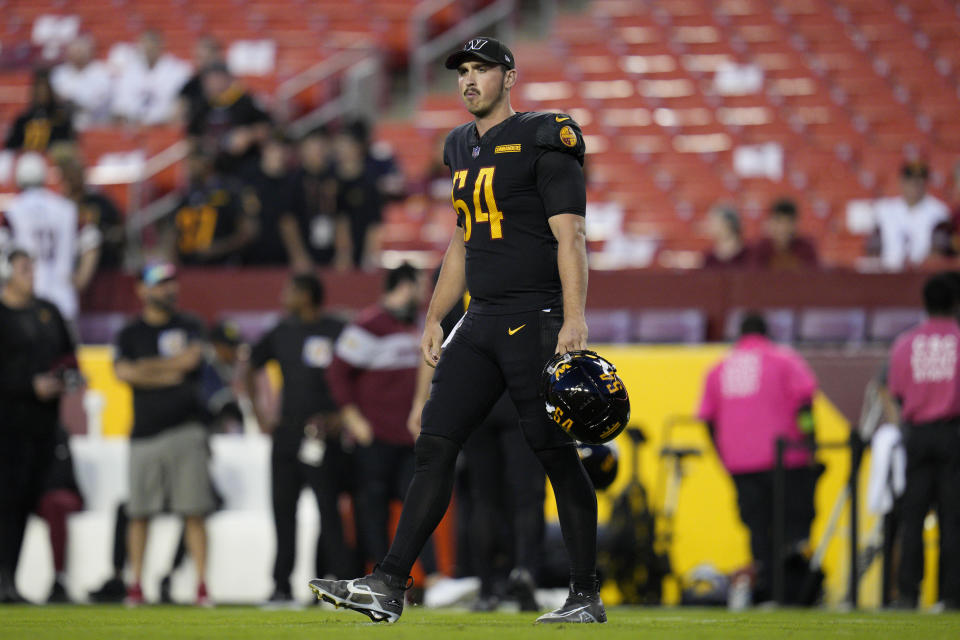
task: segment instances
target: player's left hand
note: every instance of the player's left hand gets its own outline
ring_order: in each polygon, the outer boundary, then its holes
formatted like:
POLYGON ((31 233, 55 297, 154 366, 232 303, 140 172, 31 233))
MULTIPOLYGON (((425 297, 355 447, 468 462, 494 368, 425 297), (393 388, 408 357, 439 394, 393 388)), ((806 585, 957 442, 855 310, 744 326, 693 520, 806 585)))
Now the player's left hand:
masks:
POLYGON ((582 315, 575 318, 565 318, 564 322, 559 332, 557 345, 555 353, 561 354, 573 351, 586 349, 588 330, 586 322, 582 315))

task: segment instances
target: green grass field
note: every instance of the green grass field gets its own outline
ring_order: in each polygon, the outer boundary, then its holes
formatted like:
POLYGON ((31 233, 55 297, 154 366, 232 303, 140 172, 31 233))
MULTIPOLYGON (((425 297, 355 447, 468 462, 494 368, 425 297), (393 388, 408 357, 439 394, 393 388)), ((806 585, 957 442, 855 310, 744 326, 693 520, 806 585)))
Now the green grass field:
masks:
POLYGON ((378 638, 406 640, 446 640, 602 637, 606 640, 725 639, 827 639, 894 638, 898 640, 960 639, 960 614, 932 615, 905 613, 850 613, 780 610, 729 613, 724 610, 611 608, 608 612, 610 622, 605 625, 534 626, 531 614, 477 614, 409 608, 399 623, 374 625, 355 613, 314 608, 302 611, 268 612, 246 607, 220 607, 210 610, 168 606, 138 608, 73 606, 69 607, 0 607, 0 637, 4 640, 104 640, 113 638, 162 639, 300 640, 378 638))

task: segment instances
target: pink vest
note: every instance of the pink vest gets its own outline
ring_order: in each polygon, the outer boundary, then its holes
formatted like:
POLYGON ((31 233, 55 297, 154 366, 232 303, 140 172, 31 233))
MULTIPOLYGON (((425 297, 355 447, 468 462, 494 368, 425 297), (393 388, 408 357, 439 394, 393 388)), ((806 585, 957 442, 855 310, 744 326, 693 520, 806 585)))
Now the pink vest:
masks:
MULTIPOLYGON (((775 443, 780 436, 798 442, 804 437, 797 425, 797 411, 811 401, 817 387, 816 378, 804 360, 792 349, 777 345, 761 335, 748 335, 738 341, 729 354, 708 373, 698 418, 714 423, 717 449, 723 464, 731 474, 747 473, 771 470, 775 467, 775 443)), ((789 469, 810 463, 810 453, 803 449, 788 449, 783 460, 789 469)))
POLYGON ((919 424, 960 417, 960 396, 958 368, 960 364, 960 327, 953 318, 934 317, 899 337, 895 342, 891 351, 888 384, 891 393, 901 402, 903 419, 908 423, 919 424))

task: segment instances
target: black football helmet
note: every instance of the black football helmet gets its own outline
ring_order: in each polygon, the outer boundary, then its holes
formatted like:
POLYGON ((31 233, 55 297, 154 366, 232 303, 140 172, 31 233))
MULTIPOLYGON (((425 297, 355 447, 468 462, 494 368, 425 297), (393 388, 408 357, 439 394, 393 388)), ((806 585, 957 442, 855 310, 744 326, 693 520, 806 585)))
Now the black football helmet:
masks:
POLYGON ((578 454, 594 486, 595 490, 599 491, 608 488, 614 481, 617 475, 619 466, 619 453, 615 442, 609 442, 605 444, 579 444, 577 448, 578 454))
POLYGON ((629 421, 630 413, 629 398, 623 382, 617 374, 614 365, 593 351, 581 350, 553 356, 546 364, 541 377, 541 391, 546 403, 546 410, 551 419, 578 441, 590 444, 602 444, 612 440, 623 431, 629 421))

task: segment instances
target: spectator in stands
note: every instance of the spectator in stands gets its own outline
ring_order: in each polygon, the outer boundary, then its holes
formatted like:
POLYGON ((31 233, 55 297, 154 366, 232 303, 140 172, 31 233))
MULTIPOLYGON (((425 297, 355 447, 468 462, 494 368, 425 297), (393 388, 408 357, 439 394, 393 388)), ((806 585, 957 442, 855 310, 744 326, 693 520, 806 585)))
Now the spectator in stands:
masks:
POLYGON ((72 142, 75 137, 70 109, 58 100, 51 84, 49 70, 39 69, 34 74, 30 102, 27 107, 16 119, 8 131, 5 143, 6 149, 28 151, 45 151, 53 144, 63 142, 72 142))
POLYGON ((349 122, 346 126, 346 131, 360 142, 365 154, 368 171, 374 176, 379 191, 385 202, 400 199, 406 195, 405 179, 398 165, 392 149, 389 143, 372 140, 370 124, 366 120, 359 119, 349 122))
POLYGON ((92 36, 83 34, 66 47, 66 61, 56 66, 51 73, 52 86, 57 96, 73 109, 74 123, 78 129, 83 129, 91 125, 107 122, 110 117, 110 109, 113 90, 113 81, 108 67, 104 62, 94 59, 94 42, 92 36))
POLYGON ((0 604, 25 604, 16 587, 15 578, 28 517, 37 507, 55 458, 56 436, 61 398, 79 375, 72 335, 55 304, 35 296, 33 260, 25 250, 17 248, 3 256, 3 284, 0 290, 0 381, 0 514, 0 604))
POLYGON ((99 260, 100 233, 96 226, 81 219, 75 203, 45 187, 47 171, 46 162, 39 153, 30 152, 21 155, 16 164, 15 177, 21 193, 8 203, 6 213, 0 217, 0 248, 4 246, 5 239, 24 248, 35 258, 36 294, 54 302, 69 321, 75 320, 78 313, 78 293, 84 290, 91 280, 99 260))
POLYGON ((300 238, 306 247, 301 251, 298 247, 291 255, 291 263, 295 270, 306 270, 312 265, 327 266, 335 262, 337 253, 343 256, 343 261, 349 261, 349 230, 346 221, 337 216, 337 194, 338 186, 333 164, 330 133, 322 127, 309 132, 301 141, 299 147, 300 170, 295 174, 294 199, 294 209, 299 222, 300 238))
POLYGON ((115 270, 122 268, 126 235, 123 216, 114 202, 104 193, 87 185, 85 177, 85 168, 78 154, 70 154, 62 157, 58 163, 64 186, 64 195, 76 204, 79 224, 83 227, 90 225, 98 229, 101 236, 98 269, 115 270))
POLYGON ((751 250, 754 262, 759 268, 781 270, 793 270, 807 268, 815 268, 818 264, 817 252, 813 242, 797 233, 797 222, 798 212, 796 203, 792 199, 782 198, 773 202, 770 208, 767 223, 767 237, 759 241, 751 250))
POLYGON ((222 47, 219 41, 211 35, 203 35, 197 41, 194 48, 194 73, 179 91, 179 109, 182 122, 187 126, 205 103, 205 98, 203 86, 203 76, 206 71, 215 65, 225 64, 222 47))
POLYGON ((254 237, 244 251, 243 262, 248 265, 278 265, 294 264, 301 268, 310 268, 304 262, 305 250, 294 208, 295 181, 289 167, 289 146, 281 132, 274 133, 264 142, 259 163, 245 171, 243 177, 244 190, 242 196, 243 207, 254 228, 254 237))
POLYGON ((876 221, 876 235, 879 239, 881 264, 885 269, 894 271, 921 264, 931 253, 934 231, 938 225, 948 220, 949 212, 947 206, 937 198, 927 193, 928 166, 921 162, 908 162, 901 167, 901 196, 880 199, 875 203, 876 221))
POLYGON ((157 30, 148 30, 141 35, 137 54, 126 63, 117 82, 112 108, 115 116, 130 123, 144 125, 157 125, 171 122, 175 115, 176 100, 179 92, 190 76, 190 67, 186 62, 164 51, 163 36, 157 30))
POLYGON ((337 240, 337 244, 351 247, 348 256, 338 255, 338 268, 372 268, 379 262, 380 232, 383 214, 384 198, 378 184, 378 176, 367 163, 366 151, 362 140, 348 130, 336 134, 334 142, 337 184, 337 214, 345 219, 347 225, 338 227, 342 236, 337 240))
POLYGON ((145 603, 141 586, 149 520, 166 508, 184 518, 187 548, 194 563, 197 579, 196 605, 209 605, 205 582, 207 542, 205 519, 215 506, 208 468, 207 430, 203 424, 204 408, 201 403, 200 374, 205 342, 205 328, 200 321, 178 310, 176 271, 170 263, 150 264, 141 273, 138 294, 144 304, 143 313, 122 329, 117 340, 115 370, 118 379, 132 386, 134 423, 130 441, 128 550, 133 578, 126 601, 133 606, 145 603))
MULTIPOLYGON (((753 602, 761 602, 771 598, 773 562, 784 565, 787 552, 799 549, 808 539, 814 512, 814 490, 820 470, 814 466, 810 449, 802 447, 788 448, 784 458, 786 485, 785 549, 774 549, 771 528, 774 501, 775 444, 780 437, 797 444, 812 442, 814 427, 811 405, 818 382, 809 367, 798 354, 769 340, 765 321, 761 315, 749 312, 742 321, 739 339, 729 354, 707 374, 698 415, 708 426, 719 456, 735 484, 740 515, 750 532, 750 546, 757 573, 753 602)), ((786 576, 786 601, 798 604, 808 572, 804 569, 786 576)))
MULTIPOLYGON (((345 329, 338 339, 327 375, 333 397, 339 407, 345 430, 356 444, 356 506, 361 546, 366 560, 372 562, 386 554, 388 546, 389 503, 391 499, 403 499, 414 473, 414 439, 406 423, 414 400, 419 359, 419 342, 416 325, 417 313, 423 297, 423 278, 416 268, 405 263, 387 272, 384 294, 379 304, 365 310, 345 329)), ((435 564, 425 557, 427 574, 436 572, 435 564)))
POLYGON ((212 158, 201 151, 195 149, 187 158, 188 185, 180 202, 167 222, 166 242, 169 255, 175 255, 181 264, 194 265, 238 264, 243 252, 253 237, 255 227, 252 220, 243 210, 229 183, 215 168, 212 158))
POLYGON ((952 182, 953 180, 950 206, 952 207, 949 219, 938 224, 933 231, 931 253, 941 258, 954 258, 960 254, 960 160, 953 168, 952 182))
POLYGON ((66 579, 66 556, 68 544, 67 516, 83 509, 83 502, 75 476, 68 435, 61 425, 56 426, 54 458, 46 479, 43 493, 39 500, 36 512, 47 523, 54 567, 54 581, 47 602, 53 604, 71 602, 65 587, 66 579))
POLYGON ((293 600, 290 579, 296 552, 296 506, 304 486, 310 486, 316 497, 322 522, 316 557, 318 574, 343 576, 354 569, 343 536, 338 508, 338 497, 344 487, 344 475, 350 470, 340 443, 341 428, 332 396, 325 376, 333 357, 334 346, 344 327, 344 321, 322 311, 324 292, 321 281, 314 274, 299 274, 292 277, 282 295, 287 316, 261 338, 252 350, 247 388, 262 430, 272 434, 272 499, 277 545, 274 573, 275 590, 268 601, 273 605, 291 604, 293 600), (280 421, 274 425, 256 401, 253 374, 271 361, 277 362, 281 369, 283 384, 280 421))
POLYGON ((960 328, 957 324, 956 274, 938 274, 928 279, 923 288, 924 306, 929 319, 900 336, 890 350, 888 388, 903 422, 906 454, 906 485, 900 504, 900 531, 901 557, 898 578, 899 601, 895 605, 901 608, 917 608, 925 562, 924 523, 930 510, 936 508, 940 530, 940 598, 947 609, 960 610, 960 389, 958 385, 960 357, 960 328))
POLYGON ((260 144, 270 135, 270 118, 240 83, 233 78, 224 63, 213 63, 204 71, 202 80, 204 99, 187 124, 187 133, 200 148, 216 157, 218 169, 229 175, 237 175, 244 167, 257 163, 260 144))
POLYGON ((744 243, 742 236, 742 228, 739 214, 733 207, 726 205, 716 205, 709 211, 707 219, 707 231, 713 242, 712 248, 704 255, 703 266, 707 268, 730 267, 741 268, 751 266, 751 253, 749 249, 744 243))

